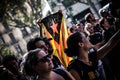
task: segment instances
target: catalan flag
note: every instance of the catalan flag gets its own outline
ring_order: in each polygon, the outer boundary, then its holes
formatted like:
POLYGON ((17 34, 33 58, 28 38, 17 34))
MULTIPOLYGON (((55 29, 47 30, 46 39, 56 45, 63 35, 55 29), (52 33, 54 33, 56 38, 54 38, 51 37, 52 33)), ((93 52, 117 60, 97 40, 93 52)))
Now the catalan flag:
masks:
POLYGON ((42 26, 45 30, 45 34, 47 38, 52 38, 51 43, 54 50, 53 53, 55 55, 59 58, 62 64, 63 64, 66 68, 70 60, 70 58, 68 58, 66 54, 64 52, 64 48, 68 47, 67 46, 66 43, 67 37, 68 39, 68 34, 66 24, 64 18, 64 17, 61 11, 59 11, 46 17, 41 20, 42 26))

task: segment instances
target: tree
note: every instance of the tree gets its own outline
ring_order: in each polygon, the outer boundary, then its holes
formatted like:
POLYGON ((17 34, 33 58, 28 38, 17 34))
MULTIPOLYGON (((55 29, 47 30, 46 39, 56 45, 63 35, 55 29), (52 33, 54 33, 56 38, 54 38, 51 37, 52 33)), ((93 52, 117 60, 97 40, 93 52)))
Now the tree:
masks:
POLYGON ((26 25, 31 27, 32 26, 36 26, 35 20, 36 20, 40 17, 41 7, 41 0, 0 0, 0 22, 5 23, 7 25, 11 25, 17 27, 25 27, 26 25))

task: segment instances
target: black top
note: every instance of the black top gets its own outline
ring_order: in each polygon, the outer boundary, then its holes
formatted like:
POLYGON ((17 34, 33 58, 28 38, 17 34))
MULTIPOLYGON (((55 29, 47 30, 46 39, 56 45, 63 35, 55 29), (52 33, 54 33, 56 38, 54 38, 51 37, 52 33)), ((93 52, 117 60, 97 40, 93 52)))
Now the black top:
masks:
POLYGON ((82 80, 100 80, 99 75, 100 77, 100 75, 97 70, 98 66, 97 55, 97 51, 93 49, 93 50, 92 52, 92 48, 90 52, 89 50, 89 54, 88 52, 89 56, 90 64, 92 65, 88 65, 84 63, 78 59, 75 59, 71 61, 67 68, 68 72, 69 71, 72 69, 76 70, 80 76, 82 80))
POLYGON ((95 32, 94 34, 89 36, 90 38, 90 42, 94 45, 102 41, 103 39, 102 33, 100 32, 95 32))
POLYGON ((99 80, 99 74, 93 66, 87 65, 81 61, 77 59, 73 59, 75 60, 72 60, 67 69, 69 71, 72 69, 76 70, 80 76, 82 80, 99 80))

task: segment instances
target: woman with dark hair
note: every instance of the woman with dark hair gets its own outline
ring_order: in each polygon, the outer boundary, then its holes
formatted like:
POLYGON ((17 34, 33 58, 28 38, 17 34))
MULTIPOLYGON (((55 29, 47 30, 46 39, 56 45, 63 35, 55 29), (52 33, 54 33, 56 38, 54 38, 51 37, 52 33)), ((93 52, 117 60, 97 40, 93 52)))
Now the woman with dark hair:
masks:
POLYGON ((74 76, 76 80, 102 80, 104 79, 100 79, 100 75, 97 70, 98 66, 97 67, 98 60, 102 59, 105 55, 107 55, 108 52, 111 51, 112 48, 116 46, 116 44, 120 41, 119 37, 120 39, 119 35, 120 37, 120 29, 118 32, 117 31, 115 35, 113 35, 113 36, 105 45, 96 50, 96 48, 94 48, 94 46, 89 42, 89 38, 82 32, 76 32, 69 36, 67 40, 67 43, 68 47, 69 48, 65 49, 65 53, 70 57, 75 57, 75 59, 71 61, 69 65, 68 66, 67 70, 74 76), (92 49, 93 48, 95 50, 94 53, 93 52, 90 56, 89 53, 90 49, 92 49))
POLYGON ((25 73, 27 76, 38 76, 33 80, 58 80, 56 79, 61 80, 74 80, 74 79, 71 74, 67 72, 67 70, 60 69, 62 70, 59 70, 63 72, 61 73, 64 73, 66 76, 59 74, 58 69, 53 70, 55 69, 53 69, 54 66, 52 62, 51 56, 43 50, 42 49, 38 49, 38 48, 34 50, 32 50, 30 51, 27 56, 25 60, 25 61, 24 65, 23 63, 24 67, 23 69, 25 73))

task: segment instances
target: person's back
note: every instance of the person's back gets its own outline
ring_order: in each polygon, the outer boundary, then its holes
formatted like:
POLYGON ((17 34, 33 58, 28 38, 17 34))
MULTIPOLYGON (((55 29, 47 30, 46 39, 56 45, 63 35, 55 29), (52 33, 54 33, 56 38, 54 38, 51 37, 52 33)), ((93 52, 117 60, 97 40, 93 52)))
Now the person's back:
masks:
POLYGON ((94 66, 90 66, 77 59, 76 59, 72 61, 71 62, 67 69, 69 72, 70 70, 72 75, 76 75, 74 72, 72 73, 73 68, 76 72, 77 72, 80 77, 76 78, 78 79, 77 80, 79 80, 79 79, 80 78, 80 80, 96 80, 100 80, 100 77, 98 72, 97 72, 95 67, 94 66))

